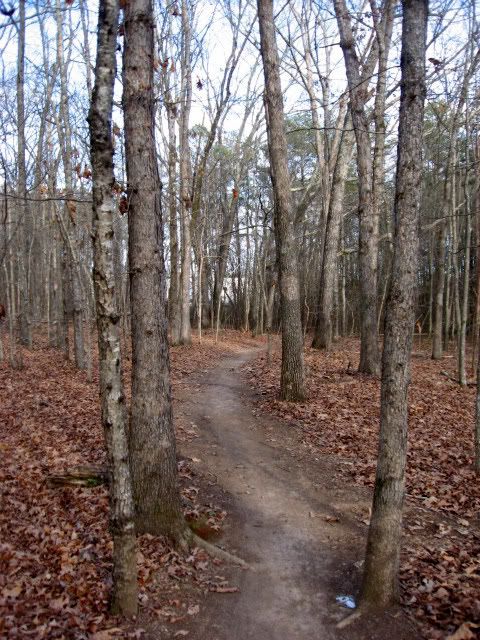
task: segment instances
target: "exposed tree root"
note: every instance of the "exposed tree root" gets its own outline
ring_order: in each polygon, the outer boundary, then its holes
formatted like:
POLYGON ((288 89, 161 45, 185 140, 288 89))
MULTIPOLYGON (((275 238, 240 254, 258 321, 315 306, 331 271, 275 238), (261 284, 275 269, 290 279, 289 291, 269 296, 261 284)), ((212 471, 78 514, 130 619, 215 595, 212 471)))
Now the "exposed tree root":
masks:
POLYGON ((343 629, 347 627, 361 617, 362 613, 362 610, 358 610, 347 617, 338 623, 337 623, 336 627, 339 629, 343 629))
MULTIPOLYGON (((50 487, 69 486, 92 487, 104 484, 108 485, 108 473, 104 468, 85 466, 79 466, 71 469, 62 474, 54 474, 47 477, 47 482, 50 487)), ((188 551, 193 545, 202 548, 206 551, 213 557, 217 558, 229 563, 235 564, 247 569, 249 565, 242 559, 205 540, 192 531, 192 530, 187 524, 178 535, 174 537, 174 541, 177 547, 184 551, 188 551)))
POLYGON ((208 542, 190 530, 190 543, 203 549, 208 552, 211 556, 230 563, 235 564, 244 568, 248 568, 249 566, 247 562, 237 556, 226 551, 208 542))

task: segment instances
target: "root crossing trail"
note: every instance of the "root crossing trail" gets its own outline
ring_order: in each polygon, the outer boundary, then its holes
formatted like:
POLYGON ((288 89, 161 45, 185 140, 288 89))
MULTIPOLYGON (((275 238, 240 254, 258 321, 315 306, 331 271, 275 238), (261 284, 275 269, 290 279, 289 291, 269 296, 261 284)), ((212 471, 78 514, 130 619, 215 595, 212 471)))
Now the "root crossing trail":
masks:
POLYGON ((255 353, 245 352, 239 356, 225 359, 211 372, 196 375, 178 396, 177 414, 195 426, 199 436, 182 452, 194 458, 201 473, 212 478, 222 488, 229 524, 220 543, 250 563, 248 569, 222 567, 219 571, 227 574, 240 591, 230 594, 209 594, 189 636, 198 640, 330 640, 336 638, 385 638, 387 633, 398 639, 416 637, 403 617, 394 611, 379 619, 362 619, 341 632, 335 624, 350 613, 336 602, 336 595, 352 594, 358 585, 358 571, 354 565, 363 557, 365 529, 360 529, 355 517, 359 509, 368 508, 368 496, 339 487, 333 463, 313 457, 302 445, 296 428, 264 415, 256 415, 252 392, 241 380, 241 368, 255 353))

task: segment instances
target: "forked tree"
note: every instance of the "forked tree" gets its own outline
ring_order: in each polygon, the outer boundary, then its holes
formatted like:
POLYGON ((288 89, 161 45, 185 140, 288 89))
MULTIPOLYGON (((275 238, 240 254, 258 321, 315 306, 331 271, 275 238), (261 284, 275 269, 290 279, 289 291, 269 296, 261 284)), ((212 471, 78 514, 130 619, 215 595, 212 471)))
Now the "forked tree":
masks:
MULTIPOLYGON (((361 60, 357 52, 351 16, 348 10, 345 0, 334 0, 334 5, 344 59, 349 91, 352 122, 356 141, 358 182, 359 253, 360 286, 362 299, 360 311, 360 358, 359 371, 368 374, 378 374, 380 370, 380 352, 377 335, 377 291, 378 271, 379 199, 378 187, 383 180, 384 133, 385 81, 381 82, 384 77, 386 64, 385 48, 388 56, 388 49, 385 45, 392 31, 394 0, 385 1, 382 19, 374 18, 374 23, 377 36, 370 50, 362 72, 361 60), (369 99, 368 84, 378 59, 379 70, 376 102, 375 106, 376 136, 375 154, 372 159, 367 103, 369 99)), ((371 14, 376 16, 376 9, 371 14)))

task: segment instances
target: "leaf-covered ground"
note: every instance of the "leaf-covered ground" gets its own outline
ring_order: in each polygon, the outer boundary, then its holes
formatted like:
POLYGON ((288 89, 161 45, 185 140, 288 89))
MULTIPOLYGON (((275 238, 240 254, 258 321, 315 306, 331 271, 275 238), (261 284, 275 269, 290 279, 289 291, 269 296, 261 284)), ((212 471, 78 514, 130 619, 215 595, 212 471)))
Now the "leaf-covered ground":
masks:
MULTIPOLYGON (((0 366, 0 481, 1 485, 0 524, 0 638, 52 638, 105 640, 112 637, 145 637, 144 629, 157 625, 156 637, 162 637, 162 630, 169 629, 172 636, 182 637, 188 634, 181 626, 199 611, 198 596, 202 591, 220 591, 229 589, 216 562, 197 549, 187 556, 179 554, 161 537, 144 536, 140 539, 139 570, 141 613, 137 622, 128 626, 108 616, 111 567, 111 541, 108 531, 108 506, 106 488, 50 488, 46 481, 48 476, 78 465, 101 465, 104 461, 103 437, 99 417, 97 378, 89 385, 85 375, 63 360, 60 352, 44 347, 40 340, 32 352, 24 352, 25 368, 14 372, 5 361, 0 366)), ((187 384, 189 373, 214 366, 221 356, 254 343, 234 333, 223 336, 218 344, 208 335, 201 344, 172 349, 172 385, 187 384)), ((214 530, 220 528, 225 514, 202 493, 202 482, 184 460, 178 463, 186 517, 214 530)), ((194 427, 178 424, 179 442, 195 436, 194 427)), ((125 379, 129 379, 129 364, 126 360, 125 379)))
MULTIPOLYGON (((114 637, 187 637, 188 622, 198 613, 201 592, 234 590, 224 579, 222 568, 198 549, 187 555, 178 554, 163 538, 144 536, 140 539, 139 568, 141 612, 137 621, 129 626, 108 616, 111 564, 111 547, 107 518, 107 498, 105 488, 49 488, 45 478, 79 464, 102 465, 104 458, 96 379, 92 384, 56 351, 43 347, 40 340, 32 353, 25 352, 25 370, 13 372, 5 361, 0 366, 0 480, 2 488, 0 510, 0 638, 53 638, 105 640, 114 637)), ((480 623, 480 571, 479 482, 472 470, 473 448, 474 388, 461 389, 441 371, 454 375, 455 361, 450 357, 439 363, 431 362, 426 351, 413 359, 413 380, 410 392, 410 421, 408 491, 401 573, 404 607, 421 623, 425 638, 451 638, 459 640, 477 637, 480 623)), ((358 363, 358 343, 351 340, 340 343, 329 355, 306 349, 309 400, 302 405, 290 405, 277 401, 279 354, 274 354, 271 366, 262 356, 247 367, 248 377, 261 394, 263 410, 278 414, 296 426, 304 444, 314 452, 335 457, 346 481, 371 487, 374 478, 379 414, 379 380, 354 374, 358 363)), ((188 388, 190 372, 209 370, 224 355, 260 344, 234 332, 222 336, 218 344, 207 334, 202 345, 172 349, 173 389, 188 388)), ((179 471, 186 517, 213 531, 221 527, 226 514, 216 504, 204 479, 196 475, 186 459, 179 461, 179 471)), ((197 438, 196 425, 178 420, 176 425, 179 442, 197 438)), ((130 374, 128 359, 125 368, 126 382, 130 374)))
MULTIPOLYGON (((472 469, 473 457, 474 389, 460 387, 441 372, 455 375, 455 360, 451 357, 435 363, 417 346, 413 363, 409 402, 410 406, 406 530, 402 558, 401 575, 404 604, 408 612, 419 620, 428 639, 444 638, 450 635, 457 640, 477 637, 480 623, 480 529, 479 524, 480 484, 472 469)), ((306 365, 308 377, 308 401, 302 404, 288 404, 277 399, 280 358, 277 350, 270 365, 263 355, 245 369, 249 379, 261 393, 261 406, 298 426, 304 444, 317 453, 335 455, 346 478, 354 484, 373 486, 375 472, 379 418, 379 380, 355 373, 359 357, 357 340, 345 340, 327 354, 306 348, 306 365)))

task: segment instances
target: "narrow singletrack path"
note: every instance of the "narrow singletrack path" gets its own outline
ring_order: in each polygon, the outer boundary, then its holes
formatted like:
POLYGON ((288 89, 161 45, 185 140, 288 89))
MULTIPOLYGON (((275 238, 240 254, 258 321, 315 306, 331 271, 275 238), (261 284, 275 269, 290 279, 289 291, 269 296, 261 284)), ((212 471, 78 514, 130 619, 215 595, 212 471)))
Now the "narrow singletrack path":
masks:
POLYGON ((376 621, 362 621, 343 631, 337 630, 336 623, 349 613, 335 601, 336 595, 351 594, 357 583, 359 571, 353 565, 363 557, 365 526, 361 529, 355 517, 362 508, 368 508, 368 497, 365 492, 339 488, 334 463, 313 457, 301 444, 298 430, 277 419, 258 414, 253 403, 253 393, 241 379, 241 366, 256 355, 252 351, 224 359, 214 370, 193 375, 177 396, 177 413, 196 427, 199 436, 181 452, 194 458, 201 473, 214 479, 224 492, 230 523, 220 544, 249 562, 249 569, 228 568, 229 579, 239 588, 238 593, 209 595, 189 636, 198 640, 328 640, 336 638, 385 638, 387 631, 392 639, 414 638, 411 627, 398 612, 376 621))

